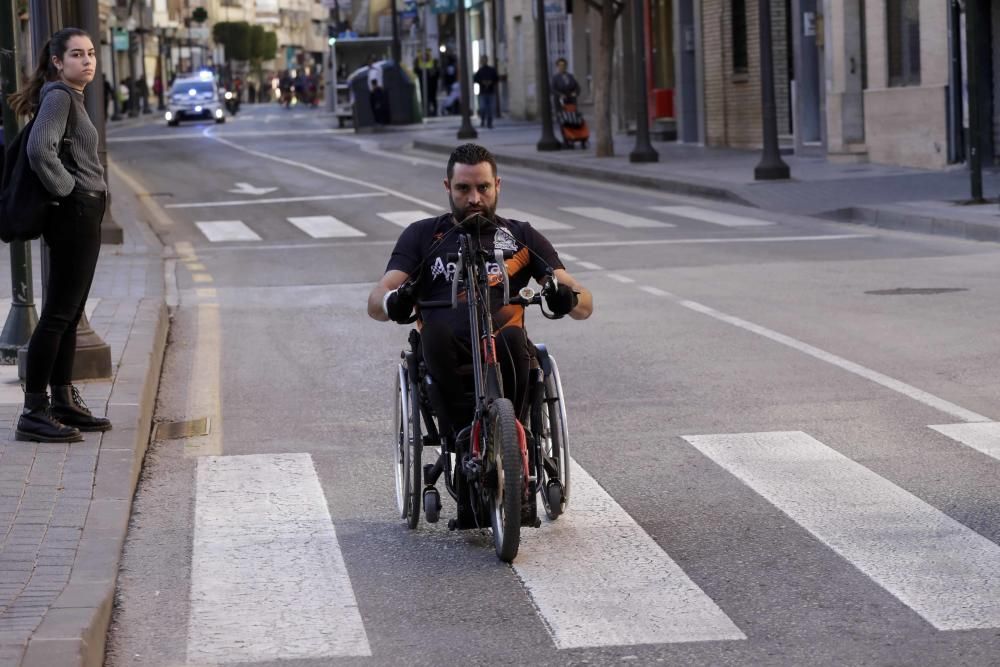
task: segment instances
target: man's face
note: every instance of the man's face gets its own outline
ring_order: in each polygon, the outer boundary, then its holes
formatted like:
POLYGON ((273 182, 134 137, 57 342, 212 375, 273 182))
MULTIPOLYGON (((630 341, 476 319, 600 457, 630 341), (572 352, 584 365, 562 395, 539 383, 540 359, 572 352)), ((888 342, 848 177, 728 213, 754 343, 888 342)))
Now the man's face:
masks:
POLYGON ((566 72, 567 68, 567 64, 565 61, 561 60, 557 62, 557 71, 561 74, 566 72))
POLYGON ((449 199, 456 222, 460 222, 471 215, 478 213, 492 220, 496 210, 501 182, 499 177, 494 176, 491 166, 487 161, 473 165, 455 163, 451 180, 445 180, 444 185, 449 194, 449 199))

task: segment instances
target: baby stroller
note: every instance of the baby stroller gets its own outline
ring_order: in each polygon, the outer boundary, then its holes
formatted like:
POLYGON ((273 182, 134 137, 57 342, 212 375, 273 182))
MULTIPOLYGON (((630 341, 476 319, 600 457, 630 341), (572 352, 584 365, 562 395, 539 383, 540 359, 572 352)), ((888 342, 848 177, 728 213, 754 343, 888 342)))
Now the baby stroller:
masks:
POLYGON ((579 143, 584 150, 588 147, 589 129, 582 115, 578 111, 575 97, 566 96, 559 98, 557 106, 558 110, 556 116, 562 132, 564 146, 570 149, 574 148, 574 143, 579 143))

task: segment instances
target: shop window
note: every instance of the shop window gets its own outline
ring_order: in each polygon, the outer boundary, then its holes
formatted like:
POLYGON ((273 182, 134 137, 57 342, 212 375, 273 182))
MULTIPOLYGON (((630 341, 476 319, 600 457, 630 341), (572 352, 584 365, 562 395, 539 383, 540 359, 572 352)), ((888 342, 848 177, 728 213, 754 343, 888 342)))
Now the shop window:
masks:
POLYGON ((733 74, 746 74, 748 70, 747 20, 745 0, 730 0, 732 37, 732 56, 733 74))
POLYGON ((890 86, 914 86, 920 84, 920 59, 919 0, 887 0, 887 42, 890 86))

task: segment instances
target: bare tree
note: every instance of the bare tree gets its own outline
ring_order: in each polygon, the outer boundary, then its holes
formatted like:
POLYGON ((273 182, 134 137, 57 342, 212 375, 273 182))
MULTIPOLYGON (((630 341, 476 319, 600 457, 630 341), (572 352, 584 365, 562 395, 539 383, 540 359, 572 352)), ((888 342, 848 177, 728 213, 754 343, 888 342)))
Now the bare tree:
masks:
POLYGON ((595 156, 600 157, 611 157, 614 153, 611 117, 612 71, 615 37, 615 29, 617 20, 627 5, 619 0, 586 0, 587 4, 600 13, 601 21, 599 40, 599 50, 595 70, 594 90, 595 100, 595 156))

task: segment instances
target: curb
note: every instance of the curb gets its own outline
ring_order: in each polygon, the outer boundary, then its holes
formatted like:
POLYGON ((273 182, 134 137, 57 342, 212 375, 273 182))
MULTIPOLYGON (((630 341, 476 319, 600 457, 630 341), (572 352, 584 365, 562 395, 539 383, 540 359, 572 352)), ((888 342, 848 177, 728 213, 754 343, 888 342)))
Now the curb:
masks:
MULTIPOLYGON (((712 184, 627 173, 524 156, 491 149, 494 154, 506 164, 540 170, 558 174, 582 177, 607 183, 608 182, 688 196, 706 198, 755 208, 759 207, 732 190, 712 184)), ((432 152, 450 154, 455 146, 416 139, 413 143, 413 148, 432 152)))
POLYGON ((169 325, 167 308, 162 298, 143 298, 139 303, 115 379, 108 405, 108 415, 116 427, 102 435, 93 492, 86 520, 68 584, 31 637, 21 662, 26 667, 47 667, 70 664, 85 667, 99 667, 103 664, 106 638, 111 619, 118 570, 129 521, 132 501, 148 443, 169 325), (72 663, 66 663, 67 656, 72 656, 72 663))
POLYGON ((934 235, 945 236, 977 241, 1000 242, 1000 226, 961 220, 923 215, 916 211, 901 211, 886 207, 880 208, 848 207, 820 214, 816 216, 823 219, 887 229, 934 235))

